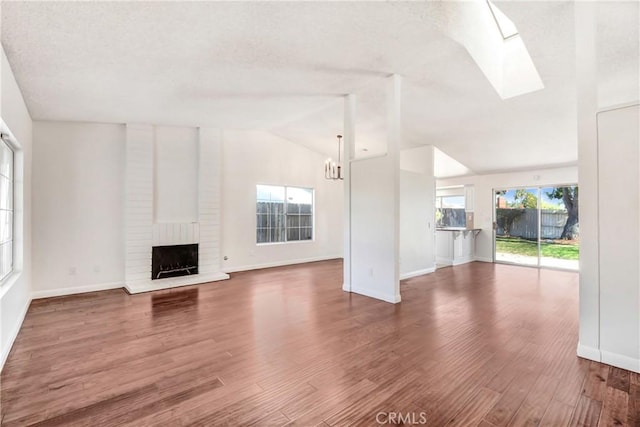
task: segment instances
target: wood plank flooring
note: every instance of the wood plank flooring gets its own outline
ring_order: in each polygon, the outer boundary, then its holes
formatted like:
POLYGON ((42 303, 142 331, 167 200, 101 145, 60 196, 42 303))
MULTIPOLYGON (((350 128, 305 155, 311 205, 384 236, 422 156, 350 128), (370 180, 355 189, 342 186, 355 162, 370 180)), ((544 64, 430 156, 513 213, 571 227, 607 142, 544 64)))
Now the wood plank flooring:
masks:
POLYGON ((422 424, 432 426, 640 426, 640 375, 577 358, 578 274, 478 262, 442 270, 402 282, 402 304, 394 305, 341 291, 342 263, 337 260, 233 274, 228 281, 131 296, 120 289, 34 301, 0 378, 2 426, 174 426, 183 425, 274 426, 279 425, 320 426, 422 424))

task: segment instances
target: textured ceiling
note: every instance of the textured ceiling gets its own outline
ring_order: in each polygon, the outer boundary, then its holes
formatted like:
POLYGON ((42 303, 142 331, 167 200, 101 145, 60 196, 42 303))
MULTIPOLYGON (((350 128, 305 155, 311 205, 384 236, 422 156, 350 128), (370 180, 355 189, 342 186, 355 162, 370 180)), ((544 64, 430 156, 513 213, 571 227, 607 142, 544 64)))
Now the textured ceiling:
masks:
MULTIPOLYGON (((432 144, 476 172, 574 163, 577 159, 575 111, 575 78, 573 2, 495 2, 517 27, 545 85, 543 90, 502 101, 464 48, 439 32, 424 3, 406 2, 166 2, 2 2, 2 43, 34 119, 109 122, 138 122, 188 126, 213 126, 223 128, 265 129, 327 155, 335 150, 335 135, 342 132, 342 93, 358 94, 357 153, 384 151, 385 125, 384 77, 394 72, 403 75, 403 127, 405 147, 432 144)), ((602 35, 601 99, 624 103, 638 80, 638 2, 600 4, 598 26, 602 35)))

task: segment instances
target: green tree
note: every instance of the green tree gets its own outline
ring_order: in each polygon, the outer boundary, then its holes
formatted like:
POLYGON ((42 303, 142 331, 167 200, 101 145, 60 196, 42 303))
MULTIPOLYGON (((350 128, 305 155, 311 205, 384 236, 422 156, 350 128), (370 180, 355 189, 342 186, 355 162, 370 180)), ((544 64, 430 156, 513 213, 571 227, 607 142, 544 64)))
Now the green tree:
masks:
POLYGON ((564 206, 567 211, 568 216, 561 235, 561 239, 573 240, 578 236, 579 213, 578 209, 579 207, 579 191, 577 186, 572 187, 556 187, 550 192, 545 192, 550 199, 562 200, 564 206))
POLYGON ((514 201, 511 203, 511 207, 514 207, 528 209, 537 209, 538 205, 538 201, 537 197, 523 189, 517 189, 515 193, 514 201))

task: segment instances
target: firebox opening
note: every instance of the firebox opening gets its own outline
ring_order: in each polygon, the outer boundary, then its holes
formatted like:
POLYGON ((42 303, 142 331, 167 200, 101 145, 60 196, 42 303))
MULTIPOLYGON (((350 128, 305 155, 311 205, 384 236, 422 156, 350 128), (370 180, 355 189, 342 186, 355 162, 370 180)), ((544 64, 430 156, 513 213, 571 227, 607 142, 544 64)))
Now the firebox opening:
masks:
POLYGON ((186 245, 156 246, 152 248, 152 280, 189 275, 198 274, 198 244, 189 244, 186 245))

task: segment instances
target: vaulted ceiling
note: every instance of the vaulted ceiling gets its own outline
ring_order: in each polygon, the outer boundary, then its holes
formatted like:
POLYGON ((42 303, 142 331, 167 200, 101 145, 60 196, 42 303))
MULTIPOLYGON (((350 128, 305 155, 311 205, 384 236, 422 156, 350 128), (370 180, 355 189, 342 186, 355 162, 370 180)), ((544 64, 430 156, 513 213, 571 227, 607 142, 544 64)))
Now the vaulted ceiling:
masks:
MULTIPOLYGON (((241 129, 265 129, 327 155, 335 151, 335 135, 342 132, 342 94, 358 94, 357 153, 384 151, 385 129, 385 77, 394 72, 403 76, 403 130, 405 147, 433 144, 475 172, 570 164, 577 161, 575 109, 575 47, 572 2, 494 2, 515 23, 546 88, 503 101, 463 47, 439 31, 423 2, 2 2, 2 42, 33 119, 128 123, 134 122, 241 129)), ((599 5, 600 99, 607 105, 638 99, 638 2, 603 3, 599 5)))

